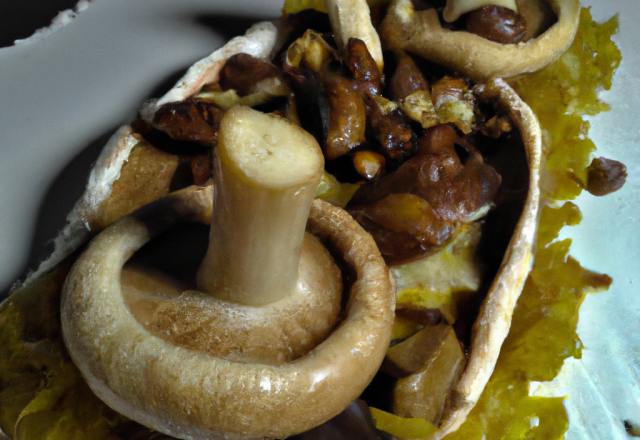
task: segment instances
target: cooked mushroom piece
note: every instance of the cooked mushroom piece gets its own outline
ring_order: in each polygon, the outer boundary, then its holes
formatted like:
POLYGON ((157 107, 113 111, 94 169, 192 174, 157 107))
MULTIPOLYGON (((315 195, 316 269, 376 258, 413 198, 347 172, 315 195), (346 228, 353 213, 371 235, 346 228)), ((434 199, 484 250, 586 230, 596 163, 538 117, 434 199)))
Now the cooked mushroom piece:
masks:
POLYGON ((112 408, 141 423, 178 438, 210 439, 282 438, 308 430, 332 418, 350 405, 370 382, 381 363, 390 340, 395 299, 389 273, 371 237, 342 209, 312 199, 323 172, 323 157, 315 138, 283 118, 236 106, 222 117, 214 163, 214 189, 191 187, 168 196, 115 223, 95 238, 77 261, 65 283, 62 302, 63 335, 70 354, 94 392, 112 408), (209 249, 197 276, 199 291, 179 291, 155 277, 122 266, 143 244, 180 221, 212 222, 209 249), (358 276, 342 299, 343 284, 334 258, 358 276))
POLYGON ((393 401, 394 413, 403 417, 420 417, 437 426, 451 391, 457 383, 464 369, 466 360, 463 351, 452 327, 444 324, 431 327, 427 327, 401 343, 390 348, 385 359, 386 366, 399 378, 394 388, 394 397, 393 401))
MULTIPOLYGON (((386 48, 405 51, 415 54, 446 67, 474 80, 483 82, 495 78, 509 77, 538 70, 554 61, 567 50, 573 40, 577 30, 580 11, 579 0, 534 0, 530 2, 515 2, 531 29, 526 31, 521 43, 513 44, 505 44, 487 39, 471 32, 461 32, 444 27, 435 8, 416 10, 410 0, 394 0, 381 26, 381 37, 385 43, 386 48), (542 9, 551 9, 558 19, 552 24, 543 17, 542 9), (551 26, 543 32, 540 28, 545 25, 551 26)), ((457 7, 455 14, 452 10, 445 16, 445 20, 452 19, 469 10, 473 10, 479 5, 489 3, 484 1, 462 1, 454 2, 450 1, 446 5, 455 4, 463 6, 474 4, 472 8, 457 7)), ((490 4, 500 4, 504 2, 491 1, 490 4)), ((513 8, 513 0, 503 4, 511 3, 513 8)))

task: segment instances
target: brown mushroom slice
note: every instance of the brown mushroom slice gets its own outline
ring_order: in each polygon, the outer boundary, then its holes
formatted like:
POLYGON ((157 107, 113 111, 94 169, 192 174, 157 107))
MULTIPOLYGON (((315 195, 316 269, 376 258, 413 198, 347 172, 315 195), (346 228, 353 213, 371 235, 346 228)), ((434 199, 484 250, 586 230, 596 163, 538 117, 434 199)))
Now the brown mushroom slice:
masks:
MULTIPOLYGON (((465 358, 452 326, 445 324, 438 324, 440 325, 427 326, 403 341, 390 347, 387 351, 382 367, 385 372, 397 378, 403 378, 411 375, 417 372, 436 357, 441 349, 443 344, 448 344, 447 340, 450 339, 456 343, 457 349, 456 356, 460 358, 462 362, 459 366, 463 367, 465 358)), ((421 417, 418 415, 403 415, 403 417, 421 417)), ((462 373, 462 367, 458 372, 462 373)), ((431 419, 430 423, 435 423, 431 419)))
POLYGON ((368 94, 375 95, 380 95, 382 90, 383 77, 373 57, 369 51, 364 41, 353 37, 347 41, 345 56, 348 67, 352 75, 355 89, 364 95, 368 94))
POLYGON ((403 100, 407 97, 415 92, 420 91, 426 92, 426 99, 431 100, 429 83, 428 82, 412 58, 405 51, 395 51, 394 55, 397 65, 396 69, 390 79, 388 87, 391 100, 399 101, 403 100))
POLYGON ((413 418, 417 417, 422 418, 437 426, 443 411, 451 389, 455 387, 464 369, 466 359, 452 327, 444 324, 431 327, 427 327, 405 341, 389 349, 385 360, 400 376, 394 388, 393 413, 402 417, 413 418))
POLYGON ((325 155, 329 160, 333 160, 348 153, 365 142, 366 122, 366 108, 361 94, 353 89, 353 82, 338 73, 327 69, 322 76, 322 85, 324 89, 329 110, 329 124, 324 149, 325 155))
POLYGON ((178 140, 196 142, 206 146, 213 147, 217 144, 217 140, 220 121, 224 114, 224 110, 211 103, 193 99, 189 99, 185 101, 175 102, 166 104, 159 108, 155 115, 152 123, 153 127, 164 132, 173 139, 178 140))
POLYGON ((503 44, 515 44, 522 41, 526 33, 526 21, 522 16, 510 9, 496 6, 486 6, 469 13, 466 17, 465 23, 467 32, 473 33, 487 40, 503 44))
POLYGON ((436 10, 432 8, 420 11, 415 10, 410 0, 395 0, 382 24, 381 37, 389 48, 406 50, 458 72, 476 81, 484 81, 499 77, 508 77, 539 70, 557 59, 570 46, 577 30, 580 8, 579 0, 547 0, 558 18, 557 22, 541 35, 525 43, 515 44, 503 44, 490 41, 468 32, 451 31, 442 27, 436 10))
MULTIPOLYGON (((394 297, 388 271, 371 237, 343 210, 320 201, 311 202, 323 167, 318 145, 300 145, 300 133, 314 139, 284 119, 245 108, 233 108, 222 121, 216 168, 216 212, 221 212, 213 222, 211 246, 199 275, 199 282, 209 293, 237 303, 270 304, 253 307, 259 310, 293 297, 297 279, 290 276, 296 259, 287 257, 287 249, 299 252, 300 247, 284 236, 285 229, 303 241, 305 225, 343 264, 357 274, 346 301, 343 320, 326 339, 308 353, 291 362, 232 361, 156 337, 130 311, 131 302, 125 302, 120 282, 124 262, 153 236, 180 220, 206 221, 211 212, 210 190, 193 188, 169 196, 112 225, 95 239, 73 267, 64 289, 62 307, 63 333, 69 352, 94 392, 114 409, 161 432, 182 438, 281 438, 310 429, 335 416, 351 404, 372 379, 383 358, 390 339, 393 319, 394 297), (281 154, 272 148, 288 140, 298 162, 294 164, 280 157, 281 167, 269 165, 269 157, 281 154), (217 265, 218 254, 231 244, 250 252, 245 257, 220 259, 227 266, 217 265), (275 283, 257 269, 257 260, 275 269, 275 283), (288 215, 270 212, 275 204, 288 207, 295 202, 288 215), (254 242, 268 245, 267 252, 255 252, 254 242), (311 206, 308 221, 298 214, 311 206), (210 264, 223 270, 214 273, 205 267, 210 264), (273 284, 265 293, 261 281, 273 284), (252 204, 262 206, 263 212, 252 208, 252 204), (264 134, 264 125, 270 125, 271 130, 264 134), (258 137, 246 137, 247 130, 258 137), (243 148, 233 146, 240 139, 243 148), (248 234, 245 240, 237 234, 248 234)), ((179 295, 211 298, 212 303, 222 301, 204 292, 179 295)), ((182 314, 182 320, 201 312, 195 307, 182 314)), ((284 307, 285 314, 303 313, 299 309, 284 307)), ((159 289, 162 296, 175 297, 166 289, 159 289)), ((311 237, 312 247, 319 243, 311 237)))
POLYGON ((384 64, 381 45, 379 36, 371 22, 370 10, 366 0, 325 0, 325 4, 327 8, 331 24, 336 42, 341 52, 347 53, 346 47, 350 38, 356 38, 363 41, 377 65, 380 72, 382 72, 384 64))

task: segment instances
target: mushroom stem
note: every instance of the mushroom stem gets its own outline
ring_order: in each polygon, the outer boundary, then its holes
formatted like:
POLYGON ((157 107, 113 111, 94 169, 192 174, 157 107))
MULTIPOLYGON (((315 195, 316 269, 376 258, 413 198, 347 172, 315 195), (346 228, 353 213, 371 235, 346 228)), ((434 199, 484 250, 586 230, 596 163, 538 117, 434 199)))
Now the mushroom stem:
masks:
POLYGON ((258 112, 246 107, 238 106, 229 110, 221 122, 218 144, 214 159, 214 219, 211 226, 209 248, 197 275, 198 288, 216 298, 248 305, 263 305, 289 296, 297 285, 300 254, 311 203, 322 175, 324 161, 320 148, 313 137, 300 128, 277 116, 258 112))
POLYGON ((363 40, 381 72, 382 72, 384 64, 380 39, 376 31, 371 22, 370 9, 366 0, 325 0, 325 4, 327 9, 336 42, 341 52, 344 52, 347 44, 350 38, 357 38, 363 40))

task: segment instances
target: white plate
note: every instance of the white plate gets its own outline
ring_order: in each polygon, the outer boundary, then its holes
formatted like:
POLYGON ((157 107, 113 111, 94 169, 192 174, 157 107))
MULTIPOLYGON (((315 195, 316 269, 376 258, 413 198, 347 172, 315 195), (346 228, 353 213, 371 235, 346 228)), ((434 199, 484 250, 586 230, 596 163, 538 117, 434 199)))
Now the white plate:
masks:
MULTIPOLYGON (((0 291, 6 291, 15 280, 47 254, 46 245, 63 225, 65 216, 82 191, 89 168, 107 137, 121 124, 131 121, 142 102, 169 87, 186 67, 211 52, 233 34, 242 34, 249 22, 228 17, 272 18, 280 14, 281 0, 254 2, 247 0, 208 1, 204 0, 95 0, 69 24, 40 40, 0 50, 0 291)), ((571 422, 567 439, 627 439, 621 420, 630 420, 640 426, 640 302, 637 291, 640 284, 640 125, 637 121, 640 110, 640 49, 640 4, 635 0, 588 0, 595 18, 602 21, 621 11, 618 41, 624 57, 611 90, 601 97, 612 105, 612 110, 593 119, 590 135, 598 147, 598 155, 621 160, 628 166, 629 178, 623 190, 601 199, 585 193, 577 200, 585 218, 580 226, 563 231, 575 240, 571 252, 587 268, 609 274, 615 280, 609 292, 588 296, 581 310, 579 334, 585 346, 582 361, 568 360, 558 380, 538 387, 537 394, 570 396, 566 402, 571 422)))

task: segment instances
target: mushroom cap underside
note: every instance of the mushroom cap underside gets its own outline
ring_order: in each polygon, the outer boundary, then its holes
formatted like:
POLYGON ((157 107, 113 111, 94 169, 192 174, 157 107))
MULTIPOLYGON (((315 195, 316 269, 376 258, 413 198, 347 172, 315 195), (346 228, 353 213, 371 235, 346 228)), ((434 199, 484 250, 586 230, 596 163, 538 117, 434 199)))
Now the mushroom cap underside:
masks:
POLYGON ((235 362, 280 365, 294 360, 308 353, 327 337, 338 322, 343 291, 341 273, 328 251, 313 235, 306 233, 302 244, 297 283, 291 294, 281 299, 258 307, 219 299, 199 290, 183 290, 174 286, 160 274, 156 274, 142 266, 134 264, 125 266, 120 279, 121 291, 129 310, 138 322, 151 334, 171 344, 235 362))
MULTIPOLYGON (((114 224, 97 237, 75 264, 64 286, 62 309, 63 335, 72 358, 96 394, 114 409, 135 420, 167 434, 184 438, 215 438, 236 439, 284 437, 307 430, 335 416, 348 406, 370 382, 383 359, 390 337, 395 301, 388 271, 372 239, 345 211, 316 199, 312 205, 308 229, 326 244, 336 258, 356 271, 358 277, 350 289, 346 307, 346 317, 327 339, 306 355, 292 362, 277 366, 264 364, 231 362, 167 343, 149 334, 129 312, 120 292, 119 282, 122 265, 139 248, 161 229, 155 222, 151 206, 114 224)), ((200 189, 190 189, 182 195, 172 195, 174 202, 158 201, 165 207, 177 207, 181 217, 206 218, 199 203, 184 203, 200 189)))

